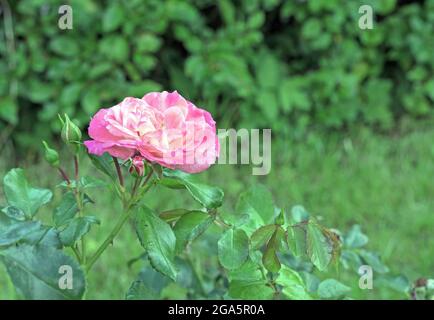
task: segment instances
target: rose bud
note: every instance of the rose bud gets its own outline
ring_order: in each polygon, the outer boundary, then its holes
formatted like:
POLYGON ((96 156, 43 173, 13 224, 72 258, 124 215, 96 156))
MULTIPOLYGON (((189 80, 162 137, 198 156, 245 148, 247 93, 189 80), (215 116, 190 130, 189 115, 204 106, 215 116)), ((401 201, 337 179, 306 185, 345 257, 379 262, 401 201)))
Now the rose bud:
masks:
POLYGON ((138 176, 143 176, 145 167, 144 166, 144 158, 140 156, 136 156, 132 159, 131 166, 128 171, 132 174, 136 174, 138 176))
POLYGON ((71 121, 69 117, 65 113, 65 120, 64 120, 60 117, 59 117, 62 123, 62 127, 61 136, 62 140, 67 144, 73 145, 75 153, 76 151, 77 153, 79 149, 79 145, 81 141, 82 135, 81 131, 78 126, 71 121))
POLYGON ((52 166, 56 168, 58 168, 60 163, 59 160, 59 155, 57 151, 49 147, 46 141, 41 142, 43 143, 45 149, 45 153, 44 156, 46 161, 52 166))

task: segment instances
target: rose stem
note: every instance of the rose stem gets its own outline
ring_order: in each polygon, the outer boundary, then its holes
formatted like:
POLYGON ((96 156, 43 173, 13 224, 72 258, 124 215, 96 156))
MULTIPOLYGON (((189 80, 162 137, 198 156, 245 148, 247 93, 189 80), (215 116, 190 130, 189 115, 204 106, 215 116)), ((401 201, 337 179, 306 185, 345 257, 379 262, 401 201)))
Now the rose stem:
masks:
POLYGON ((89 259, 86 265, 86 271, 89 272, 92 267, 97 260, 110 244, 112 244, 114 239, 130 216, 133 211, 132 208, 133 210, 134 205, 130 204, 128 204, 124 207, 124 211, 123 213, 119 218, 115 226, 108 236, 102 244, 97 250, 95 254, 89 259))
MULTIPOLYGON (((75 179, 76 184, 76 188, 75 192, 77 204, 79 211, 79 216, 83 218, 83 205, 82 198, 80 193, 79 174, 79 159, 78 155, 75 155, 74 158, 75 179)), ((81 260, 82 264, 86 264, 86 247, 85 238, 84 235, 81 239, 81 260)))
POLYGON ((133 186, 131 194, 132 194, 132 198, 134 196, 136 192, 139 185, 140 185, 142 178, 143 177, 140 177, 136 178, 136 179, 133 186))
POLYGON ((58 170, 60 174, 64 180, 69 186, 70 184, 70 180, 68 176, 65 171, 61 168, 59 166, 58 170))
POLYGON ((112 157, 113 158, 117 173, 121 187, 124 187, 124 181, 121 170, 119 163, 117 159, 118 158, 112 157))
POLYGON ((89 259, 87 264, 86 267, 86 271, 89 272, 93 265, 97 260, 99 257, 112 242, 121 229, 124 224, 128 219, 132 210, 128 209, 120 216, 118 221, 114 228, 106 239, 93 256, 89 259))
POLYGON ((149 180, 152 176, 154 172, 152 168, 151 169, 151 170, 147 175, 142 185, 143 188, 146 184, 147 184, 149 180))
POLYGON ((79 160, 77 154, 75 157, 74 155, 74 160, 75 176, 76 184, 78 183, 79 173, 79 160))

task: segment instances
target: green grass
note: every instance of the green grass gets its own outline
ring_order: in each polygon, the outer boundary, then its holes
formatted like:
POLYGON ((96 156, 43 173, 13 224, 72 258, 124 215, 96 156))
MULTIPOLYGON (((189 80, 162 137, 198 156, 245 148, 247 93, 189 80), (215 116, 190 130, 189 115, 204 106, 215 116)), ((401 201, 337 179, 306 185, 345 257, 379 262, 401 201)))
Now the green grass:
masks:
MULTIPOLYGON (((399 132, 392 136, 375 135, 363 129, 344 137, 340 136, 329 136, 326 142, 317 135, 313 135, 305 141, 293 144, 280 141, 273 144, 273 168, 268 176, 258 177, 252 176, 250 166, 217 165, 201 175, 201 179, 220 186, 226 193, 224 210, 230 212, 239 193, 252 183, 259 182, 266 184, 271 189, 277 204, 282 207, 290 207, 296 204, 303 204, 313 215, 321 216, 323 225, 345 231, 353 224, 360 224, 370 239, 369 248, 380 253, 393 273, 404 273, 412 280, 422 277, 434 277, 434 142, 434 131, 432 123, 404 133, 399 132)), ((126 226, 110 248, 101 257, 90 276, 87 297, 98 299, 116 299, 123 298, 126 290, 139 270, 139 263, 128 269, 126 262, 142 252, 131 226, 126 226)), ((90 238, 97 239, 89 242, 89 251, 94 251, 112 226, 120 213, 118 205, 105 193, 94 191, 92 195, 97 201, 94 212, 102 221, 102 226, 93 229, 90 238)), ((192 205, 188 197, 159 189, 148 194, 148 202, 150 206, 163 209, 192 205)), ((34 163, 28 169, 28 176, 32 178, 32 183, 42 187, 52 186, 58 184, 58 176, 44 163, 34 163)), ((388 290, 376 289, 374 281, 374 289, 370 292, 353 291, 356 298, 394 298, 401 297, 388 290)), ((0 299, 8 299, 16 297, 12 286, 0 266, 0 299)), ((0 177, 11 167, 4 151, 0 163, 0 177)), ((347 284, 357 288, 357 275, 348 278, 356 282, 347 284)), ((0 197, 0 203, 4 203, 4 199, 0 197)), ((48 209, 44 214, 50 214, 48 209)))

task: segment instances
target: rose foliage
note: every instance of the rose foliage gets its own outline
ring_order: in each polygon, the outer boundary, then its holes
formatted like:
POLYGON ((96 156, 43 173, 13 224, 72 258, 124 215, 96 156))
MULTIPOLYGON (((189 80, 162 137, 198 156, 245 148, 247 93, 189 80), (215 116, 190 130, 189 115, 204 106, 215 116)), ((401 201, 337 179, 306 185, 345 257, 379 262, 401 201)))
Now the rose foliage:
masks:
POLYGON ((370 265, 375 273, 376 284, 384 285, 419 299, 433 297, 433 280, 428 280, 413 287, 404 276, 392 276, 378 255, 365 249, 368 239, 359 226, 354 226, 346 233, 325 227, 319 218, 311 215, 299 204, 287 209, 275 205, 269 191, 262 185, 249 186, 239 197, 236 207, 232 210, 222 210, 224 193, 219 187, 202 184, 193 174, 205 170, 214 163, 219 152, 219 145, 212 116, 185 99, 176 92, 152 92, 141 98, 128 98, 111 108, 99 110, 92 118, 88 131, 90 139, 83 142, 80 130, 67 116, 61 118, 63 141, 69 146, 71 158, 75 168, 73 174, 67 172, 57 152, 44 142, 45 158, 60 175, 62 180, 58 186, 62 189, 62 198, 53 200, 53 191, 34 187, 27 179, 23 169, 12 169, 4 177, 3 186, 6 202, 0 212, 0 257, 17 291, 24 299, 84 299, 88 288, 87 277, 100 258, 120 232, 134 232, 123 225, 130 221, 144 254, 125 262, 125 273, 129 270, 127 266, 137 262, 142 264, 142 270, 137 277, 131 275, 131 288, 125 288, 125 299, 188 298, 241 299, 340 299, 352 296, 354 283, 345 284, 328 276, 327 270, 342 267, 354 275, 353 282, 359 282, 359 266, 370 265), (104 213, 91 210, 95 201, 88 194, 94 187, 110 193, 122 203, 122 210, 113 228, 96 250, 89 250, 86 240, 90 236, 89 231, 105 221, 104 213), (147 191, 158 188, 169 188, 178 196, 189 194, 198 205, 190 208, 176 208, 164 211, 146 206, 147 191), (80 164, 85 152, 101 176, 81 176, 80 164), (46 211, 50 202, 53 208, 50 219, 42 219, 41 211, 46 211))

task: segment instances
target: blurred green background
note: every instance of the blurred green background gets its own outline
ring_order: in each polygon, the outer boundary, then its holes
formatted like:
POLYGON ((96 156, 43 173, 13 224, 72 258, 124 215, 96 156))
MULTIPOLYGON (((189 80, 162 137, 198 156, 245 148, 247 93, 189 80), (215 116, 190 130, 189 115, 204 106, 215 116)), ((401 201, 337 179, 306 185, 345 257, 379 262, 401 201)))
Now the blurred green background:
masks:
MULTIPOLYGON (((90 118, 99 108, 112 106, 127 96, 141 97, 147 92, 157 90, 177 90, 184 96, 212 113, 220 128, 271 128, 273 137, 272 169, 268 176, 255 177, 248 166, 218 165, 201 175, 201 179, 222 187, 226 194, 226 210, 230 211, 239 192, 254 182, 262 182, 271 189, 278 205, 285 206, 303 204, 310 212, 322 216, 325 225, 346 231, 353 223, 360 224, 370 238, 370 247, 380 253, 393 272, 405 274, 413 281, 420 277, 434 277, 434 265, 434 0, 417 1, 381 0, 216 0, 121 0, 117 1, 85 0, 0 0, 0 178, 13 166, 28 166, 28 175, 35 185, 51 188, 58 183, 58 177, 41 159, 41 139, 57 144, 60 125, 56 115, 66 113, 85 129, 90 118), (370 3, 374 12, 374 30, 361 30, 358 26, 359 6, 370 3), (67 3, 73 8, 73 30, 58 29, 58 7, 67 3)), ((121 298, 138 271, 138 265, 129 270, 125 261, 142 252, 133 234, 125 229, 113 247, 104 254, 90 280, 88 298, 121 298)), ((111 199, 97 194, 98 216, 111 218, 91 232, 98 241, 91 244, 96 247, 118 213, 111 199)), ((403 298, 391 290, 378 288, 361 292, 354 282, 354 296, 361 298, 403 298)), ((149 197, 152 206, 164 209, 183 204, 183 200, 164 193, 149 197)), ((1 268, 0 279, 0 298, 15 298, 14 290, 1 268)))

